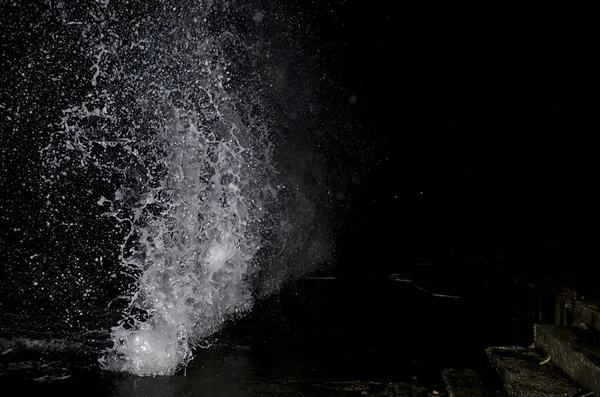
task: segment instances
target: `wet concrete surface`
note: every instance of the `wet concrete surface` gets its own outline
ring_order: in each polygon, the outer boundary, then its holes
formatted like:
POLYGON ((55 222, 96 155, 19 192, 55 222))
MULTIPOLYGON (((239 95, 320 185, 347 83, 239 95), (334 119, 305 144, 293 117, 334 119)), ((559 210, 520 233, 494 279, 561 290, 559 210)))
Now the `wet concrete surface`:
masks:
POLYGON ((595 391, 597 395, 600 395, 600 336, 594 331, 589 331, 583 330, 573 327, 558 327, 550 325, 536 324, 534 329, 535 331, 535 344, 537 348, 545 353, 552 361, 555 365, 585 388, 595 391))
POLYGON ((63 395, 114 396, 213 396, 258 395, 264 396, 336 395, 426 395, 434 392, 443 393, 442 369, 447 368, 483 368, 488 366, 484 351, 487 346, 494 344, 517 344, 525 341, 530 343, 530 336, 523 331, 531 329, 531 324, 515 322, 515 316, 527 317, 516 308, 520 304, 519 297, 505 294, 510 288, 510 280, 484 270, 428 263, 420 263, 402 267, 402 273, 363 275, 359 277, 320 275, 301 280, 256 306, 248 315, 231 323, 211 341, 210 347, 197 349, 195 358, 185 370, 173 377, 141 378, 124 374, 114 374, 92 369, 75 371, 70 378, 47 385, 25 379, 3 379, 23 390, 43 394, 51 392, 63 395))
POLYGON ((582 391, 551 362, 540 366, 543 357, 534 351, 521 348, 493 348, 486 350, 488 346, 528 346, 534 339, 533 324, 541 319, 554 323, 557 303, 565 307, 565 301, 547 291, 532 288, 505 273, 494 271, 483 262, 443 263, 420 262, 401 266, 395 272, 352 275, 324 272, 298 281, 266 300, 258 303, 251 313, 230 323, 203 348, 197 349, 195 358, 185 370, 173 377, 144 378, 95 370, 75 371, 71 377, 63 381, 44 384, 25 379, 3 378, 6 384, 15 384, 23 390, 43 394, 54 392, 62 395, 115 396, 281 396, 373 396, 446 395, 456 397, 497 396, 503 380, 506 393, 511 396, 566 395, 555 391, 562 390, 570 396, 582 391))
POLYGON ((320 383, 302 382, 281 382, 263 383, 259 382, 247 383, 240 392, 240 396, 251 396, 314 397, 351 397, 355 396, 390 397, 427 397, 440 395, 435 389, 419 387, 408 383, 393 383, 348 381, 346 382, 324 382, 320 383))
POLYGON ((504 392, 510 397, 556 397, 573 396, 582 391, 576 383, 560 371, 560 369, 550 362, 543 364, 544 358, 533 350, 519 347, 492 347, 485 349, 490 361, 502 379, 504 392))
POLYGON ((445 386, 445 390, 448 396, 449 397, 487 397, 498 396, 500 395, 500 391, 498 387, 494 387, 488 380, 483 378, 480 372, 472 369, 451 369, 449 368, 442 371, 442 376, 445 386))
POLYGON ((576 323, 574 324, 581 328, 585 329, 589 329, 593 330, 600 331, 600 302, 596 301, 579 301, 574 304, 573 310, 576 323))

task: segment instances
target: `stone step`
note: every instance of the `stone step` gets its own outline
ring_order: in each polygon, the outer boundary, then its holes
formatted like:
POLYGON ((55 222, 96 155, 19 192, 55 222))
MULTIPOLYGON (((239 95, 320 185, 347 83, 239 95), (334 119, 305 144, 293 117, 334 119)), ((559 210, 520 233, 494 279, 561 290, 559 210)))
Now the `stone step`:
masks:
POLYGON ((574 396, 582 391, 575 382, 566 375, 556 366, 551 362, 543 363, 545 359, 533 350, 520 347, 490 347, 485 350, 489 360, 502 380, 504 392, 510 397, 555 397, 574 396))
POLYGON ((500 392, 495 388, 489 386, 484 380, 479 372, 471 369, 457 369, 447 368, 442 371, 442 376, 448 397, 486 397, 497 396, 500 392))
POLYGON ((573 312, 575 325, 579 326, 581 328, 586 329, 590 329, 600 331, 600 302, 596 301, 577 301, 573 306, 573 312))
POLYGON ((534 329, 535 347, 551 358, 552 362, 559 367, 569 376, 585 388, 595 391, 598 396, 600 396, 600 335, 595 331, 584 330, 574 327, 560 327, 543 324, 535 324, 534 329))

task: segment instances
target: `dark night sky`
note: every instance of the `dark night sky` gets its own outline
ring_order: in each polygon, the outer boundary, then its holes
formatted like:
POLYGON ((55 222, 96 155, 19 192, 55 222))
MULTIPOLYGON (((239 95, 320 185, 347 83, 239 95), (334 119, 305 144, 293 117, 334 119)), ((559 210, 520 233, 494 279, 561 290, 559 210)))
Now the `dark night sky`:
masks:
MULTIPOLYGON (((597 132, 598 82, 593 40, 598 37, 598 26, 588 21, 585 10, 436 8, 420 9, 390 3, 367 7, 364 2, 345 2, 325 7, 318 23, 334 60, 330 65, 350 94, 358 96, 355 113, 368 130, 377 149, 355 203, 354 230, 348 234, 349 247, 365 247, 363 256, 381 262, 446 258, 452 247, 494 257, 498 251, 508 252, 524 261, 564 260, 585 257, 593 239, 582 229, 595 224, 587 205, 592 203, 595 156, 593 137, 597 132)), ((346 258, 357 258, 355 249, 346 258)))

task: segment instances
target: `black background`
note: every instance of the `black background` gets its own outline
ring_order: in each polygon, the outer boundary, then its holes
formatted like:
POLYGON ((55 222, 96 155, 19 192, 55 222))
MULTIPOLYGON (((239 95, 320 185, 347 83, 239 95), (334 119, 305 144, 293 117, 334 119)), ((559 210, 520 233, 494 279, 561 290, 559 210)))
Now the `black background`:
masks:
MULTIPOLYGON (((346 96, 344 100, 356 99, 350 107, 355 131, 372 149, 366 157, 348 158, 367 170, 347 197, 351 213, 340 222, 348 225, 337 238, 340 267, 359 274, 365 269, 386 271, 400 269, 404 263, 483 257, 498 266, 499 258, 509 258, 503 264, 543 273, 556 264, 587 274, 593 264, 596 220, 595 209, 597 109, 598 105, 597 23, 591 19, 594 14, 587 9, 540 7, 469 7, 340 1, 296 2, 288 2, 290 14, 301 13, 308 44, 316 62, 346 96)), ((42 146, 35 133, 23 138, 10 121, 3 132, 2 173, 3 196, 8 198, 2 220, 7 231, 23 218, 18 213, 34 214, 36 209, 23 182, 30 178, 28 165, 42 146)), ((3 72, 3 83, 10 84, 16 69, 3 72)), ((5 44, 5 48, 23 48, 23 55, 34 48, 5 44)), ((32 125, 48 122, 34 113, 32 125)), ((14 102, 10 91, 5 91, 2 98, 14 102)), ((36 89, 34 80, 26 92, 36 89)), ((12 236, 2 242, 10 245, 12 236)))
POLYGON ((371 4, 348 1, 319 5, 314 22, 327 48, 328 67, 355 100, 354 112, 376 149, 354 200, 352 220, 341 250, 345 269, 397 270, 407 261, 443 261, 471 258, 485 259, 487 266, 509 266, 536 273, 550 273, 555 266, 582 274, 592 271, 595 217, 593 207, 595 186, 598 77, 594 51, 598 28, 585 9, 505 7, 408 6, 394 2, 371 4))

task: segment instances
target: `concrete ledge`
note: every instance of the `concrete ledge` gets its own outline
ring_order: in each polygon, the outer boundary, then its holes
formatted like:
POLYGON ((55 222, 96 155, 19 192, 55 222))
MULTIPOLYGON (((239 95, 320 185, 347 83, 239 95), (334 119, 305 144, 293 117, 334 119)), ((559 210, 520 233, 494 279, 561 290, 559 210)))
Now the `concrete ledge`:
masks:
POLYGON ((484 383, 479 373, 471 369, 453 369, 447 368, 442 371, 442 376, 448 397, 485 397, 494 395, 498 395, 490 390, 486 391, 484 383))
POLYGON ((558 397, 573 396, 581 391, 573 380, 569 378, 550 362, 540 366, 544 358, 532 350, 518 347, 489 347, 486 351, 489 360, 498 373, 503 383, 503 388, 506 394, 510 397, 558 397))
POLYGON ((534 335, 536 347, 547 355, 551 357, 552 362, 562 369, 566 374, 585 388, 595 391, 600 397, 600 339, 595 332, 587 331, 576 328, 568 327, 559 327, 537 323, 534 327, 534 335))
POLYGON ((588 301, 576 301, 573 310, 574 312, 575 324, 581 328, 586 329, 592 329, 600 332, 600 302, 588 301))

